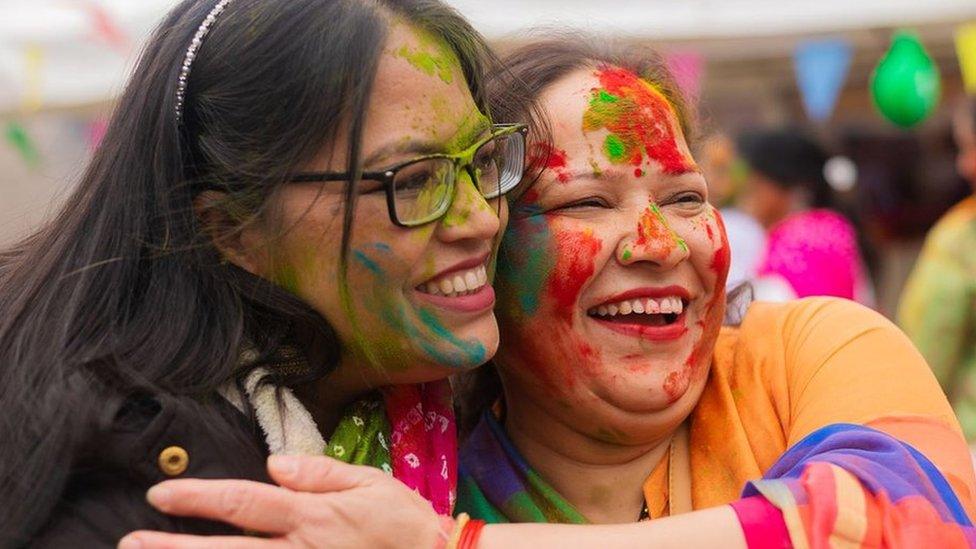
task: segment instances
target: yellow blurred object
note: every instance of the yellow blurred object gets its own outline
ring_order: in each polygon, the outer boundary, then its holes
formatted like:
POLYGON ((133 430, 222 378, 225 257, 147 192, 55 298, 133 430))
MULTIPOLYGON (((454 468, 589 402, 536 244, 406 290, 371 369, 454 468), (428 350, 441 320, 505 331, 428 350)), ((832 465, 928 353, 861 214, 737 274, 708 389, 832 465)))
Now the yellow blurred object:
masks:
POLYGON ((42 72, 44 60, 44 50, 40 47, 35 45, 28 47, 25 51, 25 91, 22 103, 22 111, 26 113, 32 113, 40 110, 43 104, 43 89, 42 72))
POLYGON ((956 49, 961 69, 962 76, 967 93, 976 94, 976 22, 961 25, 957 30, 955 36, 956 49))

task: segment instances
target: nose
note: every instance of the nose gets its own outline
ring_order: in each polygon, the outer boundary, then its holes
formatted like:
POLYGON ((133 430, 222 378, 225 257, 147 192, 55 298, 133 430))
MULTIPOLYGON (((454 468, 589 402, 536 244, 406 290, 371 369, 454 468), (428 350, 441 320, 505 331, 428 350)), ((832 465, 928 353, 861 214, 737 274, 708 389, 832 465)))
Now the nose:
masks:
POLYGON ((618 243, 615 251, 618 262, 624 265, 629 265, 639 262, 648 262, 666 270, 674 267, 689 257, 690 253, 687 243, 673 230, 664 213, 656 204, 652 203, 640 213, 635 228, 627 231, 618 243))
MULTIPOLYGON (((448 242, 468 239, 485 240, 490 240, 496 237, 501 227, 500 211, 505 207, 499 203, 497 211, 484 197, 475 184, 468 170, 461 170, 459 174, 454 199, 448 211, 440 221, 437 230, 439 238, 443 241, 448 242)), ((502 197, 493 200, 505 201, 502 197)))

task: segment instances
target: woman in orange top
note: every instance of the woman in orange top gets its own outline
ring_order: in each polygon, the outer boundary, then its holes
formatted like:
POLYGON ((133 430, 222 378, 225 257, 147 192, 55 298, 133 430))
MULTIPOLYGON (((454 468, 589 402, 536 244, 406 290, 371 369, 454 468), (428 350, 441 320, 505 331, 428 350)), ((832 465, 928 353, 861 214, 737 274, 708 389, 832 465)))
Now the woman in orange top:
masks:
MULTIPOLYGON (((496 105, 493 114, 503 120, 522 120, 531 101, 538 100, 548 115, 552 140, 538 139, 531 156, 542 174, 514 203, 499 258, 497 311, 503 343, 495 359, 505 393, 483 400, 500 404, 482 414, 460 453, 459 523, 476 516, 460 529, 433 516, 420 524, 376 519, 370 510, 395 507, 414 510, 423 503, 376 473, 323 460, 277 462, 271 474, 289 490, 241 482, 174 481, 154 489, 149 500, 166 512, 207 516, 276 535, 256 544, 332 546, 368 530, 372 541, 397 546, 397 532, 407 527, 428 531, 432 546, 464 547, 563 546, 866 546, 975 545, 971 521, 974 481, 966 447, 952 412, 920 355, 893 325, 869 310, 846 301, 815 299, 783 304, 752 304, 737 327, 724 327, 728 246, 720 217, 707 202, 707 189, 686 144, 687 121, 678 99, 654 64, 558 42, 532 45, 510 56, 510 71, 537 93, 523 104, 496 105), (484 524, 477 521, 601 523, 585 527, 549 524, 484 524)), ((233 546, 243 540, 183 538, 139 532, 142 547, 197 546, 233 546)))

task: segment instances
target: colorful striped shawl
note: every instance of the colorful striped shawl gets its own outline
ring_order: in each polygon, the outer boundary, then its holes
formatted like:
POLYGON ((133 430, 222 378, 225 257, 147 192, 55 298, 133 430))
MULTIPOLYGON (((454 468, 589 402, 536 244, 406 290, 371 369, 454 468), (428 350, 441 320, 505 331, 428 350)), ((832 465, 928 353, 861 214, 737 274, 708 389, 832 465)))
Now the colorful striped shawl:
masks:
MULTIPOLYGON (((976 547, 976 531, 944 477, 927 458, 907 444, 877 430, 852 424, 835 424, 821 428, 794 445, 758 480, 747 483, 741 497, 761 496, 781 511, 794 547, 874 547, 883 546, 906 547, 976 547)), ((461 449, 458 511, 491 522, 542 522, 583 523, 587 520, 537 474, 519 453, 492 414, 487 412, 461 449)), ((764 525, 742 525, 746 528, 763 528, 764 525)))

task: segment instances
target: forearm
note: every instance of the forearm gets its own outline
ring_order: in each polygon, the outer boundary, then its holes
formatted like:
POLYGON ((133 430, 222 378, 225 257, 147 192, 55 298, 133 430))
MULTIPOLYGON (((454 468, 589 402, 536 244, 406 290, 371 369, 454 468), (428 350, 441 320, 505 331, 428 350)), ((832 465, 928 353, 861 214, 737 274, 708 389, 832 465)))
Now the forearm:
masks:
POLYGON ((582 548, 618 549, 639 547, 670 548, 703 547, 746 548, 745 538, 735 512, 728 506, 720 506, 681 515, 638 523, 610 525, 518 524, 498 524, 485 527, 478 548, 483 549, 541 549, 552 548, 557 549, 582 548))

